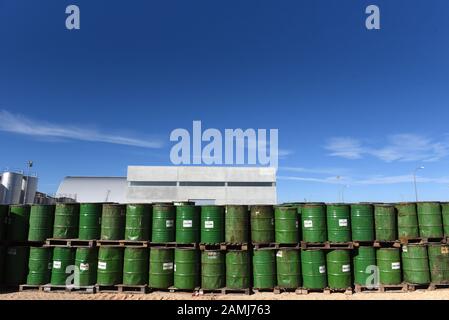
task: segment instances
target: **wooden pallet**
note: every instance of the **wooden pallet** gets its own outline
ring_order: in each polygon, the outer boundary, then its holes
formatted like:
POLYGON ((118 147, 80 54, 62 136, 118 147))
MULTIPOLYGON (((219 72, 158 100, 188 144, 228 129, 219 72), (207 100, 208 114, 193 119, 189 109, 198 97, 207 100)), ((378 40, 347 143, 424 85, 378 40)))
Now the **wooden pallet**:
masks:
POLYGON ((210 289, 200 288, 198 292, 199 295, 220 295, 224 294, 222 290, 222 288, 216 289, 210 289))
POLYGON ((121 245, 123 242, 123 246, 130 247, 138 247, 136 248, 143 247, 149 247, 149 241, 143 241, 125 240, 121 240, 120 243, 121 245))
POLYGON ((148 286, 146 285, 130 285, 118 284, 120 285, 117 285, 119 293, 136 294, 143 294, 147 293, 147 290, 148 286))
MULTIPOLYGON (((183 289, 177 288, 173 286, 172 286, 168 288, 168 290, 170 293, 181 292, 187 293, 198 294, 198 293, 200 289, 201 288, 197 287, 193 289, 183 289)), ((158 291, 165 290, 163 289, 153 289, 151 290, 158 291)))
POLYGON ((354 248, 354 246, 353 242, 331 242, 327 241, 322 243, 308 242, 302 241, 301 244, 301 249, 326 249, 330 250, 335 249, 350 250, 354 248))
POLYGON ((255 250, 264 249, 276 249, 274 243, 253 243, 253 246, 255 250))
POLYGON ((175 246, 177 248, 193 249, 197 249, 199 248, 199 244, 197 243, 176 243, 175 246))
POLYGON ((19 290, 20 292, 25 291, 43 291, 43 286, 41 285, 33 285, 23 284, 19 286, 19 290))
POLYGON ((430 238, 422 237, 418 237, 416 238, 403 238, 399 240, 401 244, 407 245, 408 244, 423 244, 423 245, 432 243, 439 244, 439 243, 443 244, 447 243, 447 239, 446 237, 430 238))
POLYGON ((216 250, 223 250, 221 249, 221 245, 220 243, 214 244, 212 244, 200 243, 199 247, 201 251, 216 250))
POLYGON ((45 292, 66 292, 87 293, 95 293, 95 286, 80 286, 68 285, 70 286, 64 285, 57 285, 47 284, 42 286, 42 290, 45 292))
POLYGON ((299 288, 295 291, 299 294, 319 293, 329 294, 336 293, 343 293, 347 295, 352 295, 353 291, 352 287, 344 288, 331 288, 328 287, 324 288, 315 289, 305 288, 299 288))
POLYGON ((408 293, 409 292, 413 292, 417 290, 429 290, 429 284, 412 284, 408 283, 406 284, 407 288, 408 293))
POLYGON ((250 295, 251 293, 251 289, 249 288, 240 289, 236 289, 224 287, 224 288, 220 289, 222 290, 222 294, 226 295, 229 294, 239 294, 250 295))
POLYGON ((277 286, 277 287, 274 288, 273 291, 274 294, 280 294, 286 292, 296 292, 298 288, 285 288, 277 286))
POLYGON ((104 286, 106 285, 100 285, 96 284, 95 287, 96 292, 101 293, 118 293, 119 291, 119 287, 116 285, 104 286))
POLYGON ((352 241, 353 243, 353 247, 356 248, 362 246, 372 246, 370 247, 374 246, 374 241, 352 241))
POLYGON ((150 242, 150 247, 167 248, 175 248, 176 246, 176 242, 150 242))
POLYGON ((273 293, 275 288, 274 287, 272 288, 252 288, 253 293, 258 294, 256 293, 261 293, 266 292, 273 293))
POLYGON ((401 246, 401 244, 399 240, 389 241, 383 241, 375 240, 373 244, 373 247, 378 248, 387 248, 391 247, 396 248, 400 248, 401 246))
POLYGON ((220 246, 220 250, 224 251, 228 250, 232 250, 247 251, 248 249, 248 244, 246 243, 221 243, 220 246))
POLYGON ((301 248, 301 244, 299 243, 274 243, 275 250, 276 249, 299 249, 301 248))
POLYGON ((355 293, 360 293, 364 292, 369 293, 374 293, 395 292, 407 292, 408 288, 407 289, 407 284, 403 283, 402 284, 394 285, 386 285, 380 284, 376 286, 370 287, 356 284, 354 290, 355 288, 355 293))
POLYGON ((438 289, 445 289, 449 288, 449 283, 433 283, 429 284, 428 290, 431 291, 438 289))
POLYGON ((98 240, 89 240, 69 239, 57 239, 51 238, 46 240, 45 245, 45 246, 52 247, 86 247, 90 248, 95 246, 97 241, 98 240))

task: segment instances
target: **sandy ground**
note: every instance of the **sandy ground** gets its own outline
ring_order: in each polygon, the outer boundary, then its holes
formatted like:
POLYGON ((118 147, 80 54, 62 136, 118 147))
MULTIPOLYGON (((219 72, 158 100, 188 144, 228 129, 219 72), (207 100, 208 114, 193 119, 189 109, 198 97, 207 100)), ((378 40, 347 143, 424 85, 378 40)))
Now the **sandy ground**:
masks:
POLYGON ((178 293, 156 292, 148 294, 130 294, 108 293, 87 294, 71 293, 52 293, 29 291, 24 292, 0 293, 0 300, 423 300, 449 300, 449 289, 439 289, 434 291, 418 290, 406 293, 397 292, 381 293, 359 293, 351 295, 346 295, 343 293, 333 293, 329 294, 319 293, 312 293, 305 295, 300 295, 293 293, 284 293, 280 294, 266 293, 259 293, 248 296, 244 295, 199 295, 195 296, 189 293, 178 293))

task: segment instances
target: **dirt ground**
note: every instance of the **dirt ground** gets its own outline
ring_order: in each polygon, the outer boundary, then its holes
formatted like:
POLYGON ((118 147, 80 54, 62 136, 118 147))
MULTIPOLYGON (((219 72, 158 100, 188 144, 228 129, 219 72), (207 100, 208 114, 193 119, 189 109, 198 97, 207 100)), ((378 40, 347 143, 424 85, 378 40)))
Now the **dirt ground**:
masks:
POLYGON ((405 293, 399 292, 377 293, 359 293, 351 295, 346 295, 343 293, 333 293, 329 294, 319 293, 310 293, 306 295, 300 295, 293 293, 284 293, 280 294, 266 293, 259 293, 251 295, 193 295, 189 293, 179 293, 155 292, 148 294, 134 294, 104 293, 90 294, 68 293, 52 293, 29 291, 22 292, 4 293, 0 293, 0 300, 424 300, 449 300, 449 289, 439 289, 434 291, 421 290, 405 293))

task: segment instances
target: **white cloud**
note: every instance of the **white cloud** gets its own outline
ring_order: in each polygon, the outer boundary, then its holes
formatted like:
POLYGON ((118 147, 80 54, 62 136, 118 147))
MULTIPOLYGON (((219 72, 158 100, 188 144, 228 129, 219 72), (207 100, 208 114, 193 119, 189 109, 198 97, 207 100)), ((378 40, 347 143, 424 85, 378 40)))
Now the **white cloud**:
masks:
POLYGON ((284 171, 303 173, 319 174, 339 176, 347 174, 351 171, 346 168, 314 168, 294 167, 284 166, 279 168, 279 170, 284 171))
POLYGON ((99 142, 148 148, 161 148, 163 144, 159 141, 152 139, 145 140, 121 135, 108 134, 100 132, 96 130, 74 126, 53 124, 45 122, 41 122, 27 118, 23 116, 11 113, 4 110, 0 110, 0 131, 9 132, 37 137, 54 138, 59 138, 95 142, 99 142))
POLYGON ((449 155, 449 140, 445 138, 444 140, 440 141, 416 134, 396 134, 388 136, 386 145, 378 147, 363 145, 361 141, 357 139, 349 137, 336 137, 329 139, 325 146, 326 149, 330 151, 329 155, 341 157, 349 159, 359 159, 366 155, 371 155, 385 162, 404 161, 437 161, 449 155))

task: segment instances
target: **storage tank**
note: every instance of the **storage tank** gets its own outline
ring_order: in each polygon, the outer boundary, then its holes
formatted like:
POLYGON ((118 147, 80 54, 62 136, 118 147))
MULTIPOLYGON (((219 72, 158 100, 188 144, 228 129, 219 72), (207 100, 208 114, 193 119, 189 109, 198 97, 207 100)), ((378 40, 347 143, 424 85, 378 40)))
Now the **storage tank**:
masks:
POLYGON ((36 192, 37 190, 38 180, 37 176, 23 176, 21 204, 22 203, 27 204, 33 204, 35 199, 36 192))
POLYGON ((22 188, 23 173, 7 171, 2 174, 1 184, 4 188, 3 203, 6 204, 19 204, 22 188))

